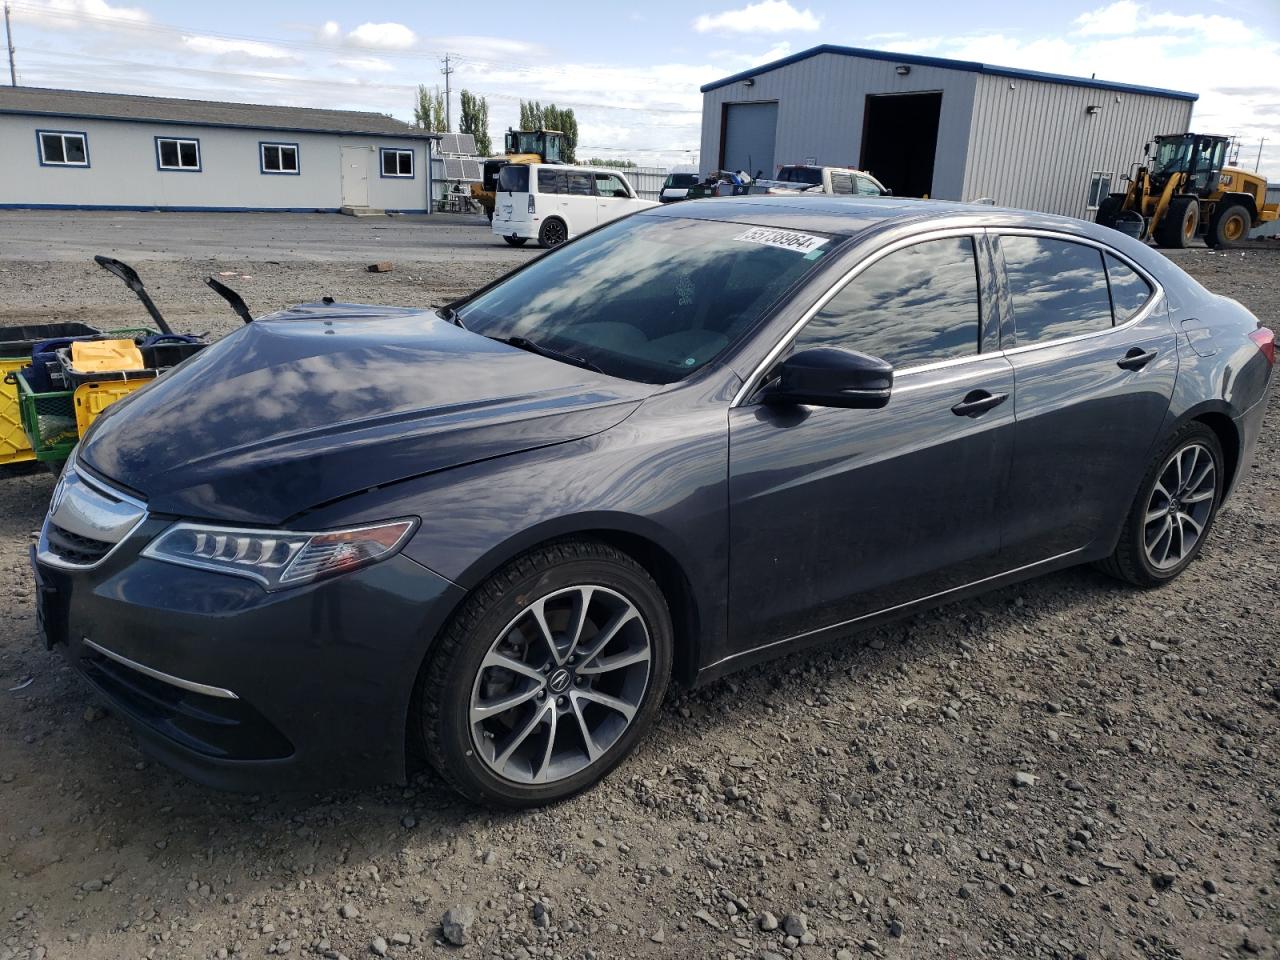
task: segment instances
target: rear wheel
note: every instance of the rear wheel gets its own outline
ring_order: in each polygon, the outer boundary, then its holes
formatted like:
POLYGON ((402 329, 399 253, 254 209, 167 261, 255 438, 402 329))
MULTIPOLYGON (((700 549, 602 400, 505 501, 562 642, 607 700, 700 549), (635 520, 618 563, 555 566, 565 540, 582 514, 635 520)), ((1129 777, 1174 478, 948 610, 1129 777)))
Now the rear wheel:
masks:
POLYGON ((1139 586, 1148 587, 1162 584, 1177 577, 1199 553, 1211 529, 1223 491, 1223 461, 1220 443, 1212 430, 1200 422, 1191 422, 1181 428, 1151 463, 1129 513, 1114 554, 1099 565, 1105 572, 1139 586))
POLYGON ((554 217, 544 221, 539 231, 538 243, 542 248, 552 248, 560 245, 567 241, 568 237, 567 227, 564 221, 554 217))
POLYGON ((1227 205, 1217 211, 1209 224, 1206 238, 1208 243, 1215 248, 1229 248, 1235 246, 1245 239, 1252 226, 1252 219, 1248 209, 1242 204, 1227 205))
POLYGON ((594 784, 627 756, 653 719, 669 681, 672 658, 672 630, 665 600, 650 575, 630 557, 602 543, 574 540, 548 545, 517 558, 476 589, 440 637, 415 691, 415 716, 430 762, 445 780, 470 799, 506 807, 528 807, 561 800, 594 784))
POLYGON ((504 236, 503 238, 508 245, 515 247, 521 247, 525 245, 527 238, 511 236, 504 236))
POLYGON ((1172 199, 1159 226, 1155 232, 1155 238, 1159 246, 1169 248, 1185 248, 1194 240, 1199 226, 1200 218, 1200 205, 1197 197, 1178 196, 1172 199))

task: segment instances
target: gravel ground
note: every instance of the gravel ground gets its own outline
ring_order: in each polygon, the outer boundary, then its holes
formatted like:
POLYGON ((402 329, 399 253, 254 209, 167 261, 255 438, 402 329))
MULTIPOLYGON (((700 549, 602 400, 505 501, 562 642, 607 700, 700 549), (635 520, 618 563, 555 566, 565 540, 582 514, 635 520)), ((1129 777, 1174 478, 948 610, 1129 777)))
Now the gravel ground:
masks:
MULTIPOLYGON (((408 786, 295 797, 226 795, 197 786, 144 758, 124 724, 103 710, 60 658, 36 646, 26 554, 52 489, 51 477, 35 472, 0 480, 0 822, 0 960, 252 957, 732 957, 736 958, 1275 957, 1280 939, 1280 648, 1276 628, 1280 565, 1280 449, 1273 410, 1252 473, 1216 526, 1205 554, 1177 583, 1152 593, 1128 589, 1084 568, 960 603, 670 699, 653 737, 601 787, 551 810, 501 815, 464 805, 427 773, 408 786)), ((138 265, 179 329, 226 332, 238 323, 198 281, 224 270, 258 312, 322 295, 403 304, 439 303, 528 257, 514 250, 491 262, 398 263, 393 273, 373 276, 345 264, 170 261, 138 265)), ((117 282, 82 264, 0 261, 0 323, 81 317, 134 321, 139 311, 117 282)), ((1235 296, 1280 330, 1280 256, 1197 251, 1178 260, 1213 289, 1235 296)))

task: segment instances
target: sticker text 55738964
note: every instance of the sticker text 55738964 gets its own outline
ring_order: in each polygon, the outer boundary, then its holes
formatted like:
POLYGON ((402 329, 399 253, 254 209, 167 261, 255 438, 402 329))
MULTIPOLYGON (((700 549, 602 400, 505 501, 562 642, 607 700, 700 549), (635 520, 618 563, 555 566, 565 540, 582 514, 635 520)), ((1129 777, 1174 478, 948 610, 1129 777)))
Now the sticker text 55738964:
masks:
POLYGON ((735 240, 766 245, 791 250, 803 254, 811 253, 820 248, 828 242, 828 238, 788 230, 766 227, 754 227, 734 237, 735 240))

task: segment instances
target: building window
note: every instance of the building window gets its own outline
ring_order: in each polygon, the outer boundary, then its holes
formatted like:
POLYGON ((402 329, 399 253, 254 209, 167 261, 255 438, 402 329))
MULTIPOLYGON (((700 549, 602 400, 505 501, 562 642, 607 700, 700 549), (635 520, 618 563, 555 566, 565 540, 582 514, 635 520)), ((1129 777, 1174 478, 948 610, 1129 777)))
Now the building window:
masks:
POLYGON ((1088 203, 1088 209, 1096 210, 1100 204, 1111 192, 1112 173, 1095 171, 1091 175, 1088 203))
POLYGON ((259 143, 260 153, 260 172, 264 174, 281 174, 294 175, 299 174, 299 148, 297 143, 264 143, 259 143))
POLYGON ((201 168, 199 139, 183 139, 155 137, 157 156, 157 165, 160 170, 199 172, 201 168))
POLYGON ((39 130, 37 134, 40 164, 46 166, 88 167, 87 134, 80 132, 50 131, 39 130))
POLYGON ((404 150, 388 148, 381 148, 381 176, 395 178, 414 178, 414 152, 410 150, 404 150))

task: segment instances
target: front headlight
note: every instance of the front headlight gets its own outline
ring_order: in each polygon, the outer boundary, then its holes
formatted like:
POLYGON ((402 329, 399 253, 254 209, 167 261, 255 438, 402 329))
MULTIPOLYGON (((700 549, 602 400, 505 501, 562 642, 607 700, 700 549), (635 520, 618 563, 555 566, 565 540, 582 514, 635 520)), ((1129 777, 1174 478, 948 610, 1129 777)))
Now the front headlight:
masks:
POLYGON ((326 576, 348 572, 389 557, 401 548, 417 526, 417 519, 401 519, 380 524, 313 533, 279 530, 226 528, 180 521, 168 528, 142 551, 143 556, 170 563, 251 578, 271 590, 304 584, 326 576))

